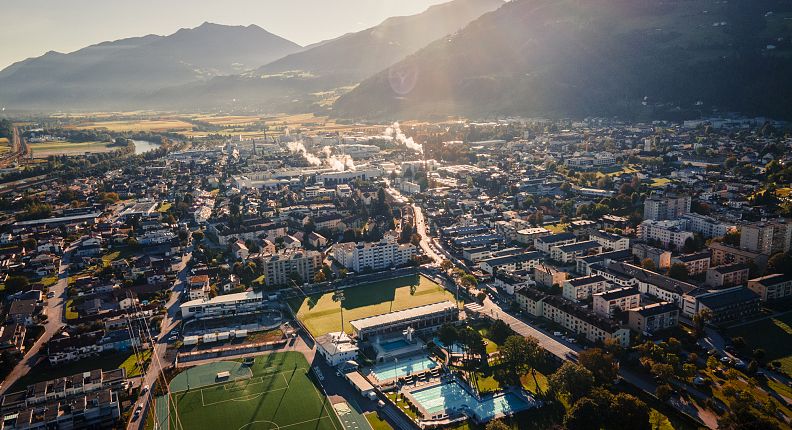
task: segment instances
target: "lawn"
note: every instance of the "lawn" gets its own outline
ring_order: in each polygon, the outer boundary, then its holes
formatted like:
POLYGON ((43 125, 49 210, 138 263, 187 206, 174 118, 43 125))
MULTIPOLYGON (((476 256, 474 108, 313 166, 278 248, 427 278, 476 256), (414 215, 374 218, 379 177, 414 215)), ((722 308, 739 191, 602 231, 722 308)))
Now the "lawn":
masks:
POLYGON ((651 187, 661 188, 667 186, 671 181, 670 179, 666 178, 654 178, 651 183, 650 186, 651 187))
POLYGON ((65 304, 65 316, 66 320, 71 320, 79 318, 79 313, 75 310, 74 309, 73 304, 73 300, 69 299, 65 304))
POLYGON ((192 130, 193 125, 178 119, 147 119, 145 120, 130 120, 108 121, 100 121, 84 123, 76 127, 78 129, 105 129, 118 132, 124 131, 143 132, 141 131, 154 132, 174 131, 183 130, 192 130))
POLYGON ((792 373, 792 342, 780 340, 785 339, 789 339, 792 334, 792 312, 786 314, 776 318, 766 319, 727 330, 727 334, 732 337, 742 337, 745 341, 747 346, 746 351, 761 348, 765 350, 767 362, 780 361, 784 370, 788 373, 792 373))
MULTIPOLYGON (((349 322, 353 320, 447 300, 454 301, 453 295, 434 282, 422 276, 414 275, 344 289, 345 299, 343 305, 344 331, 353 333, 349 322)), ((338 302, 334 302, 330 293, 289 300, 289 304, 299 319, 315 337, 339 330, 341 326, 341 309, 338 302)))
MULTIPOLYGON (((128 376, 140 375, 140 370, 136 365, 136 360, 132 351, 120 353, 103 354, 96 357, 87 358, 74 362, 64 363, 53 366, 46 360, 37 365, 29 372, 18 380, 10 390, 12 391, 20 389, 28 385, 47 380, 74 375, 100 368, 105 371, 121 368, 125 368, 128 376)), ((145 351, 143 357, 150 357, 151 352, 145 351)))
POLYGON ((108 142, 84 142, 76 143, 61 141, 54 141, 52 142, 38 143, 30 144, 29 147, 32 151, 34 157, 41 158, 45 158, 51 155, 80 155, 86 152, 96 153, 103 152, 108 152, 118 148, 110 146, 108 142))
MULTIPOLYGON (((256 357, 254 362, 249 368, 249 377, 229 382, 201 387, 197 385, 183 392, 181 384, 185 379, 195 384, 199 379, 212 384, 215 380, 215 366, 198 366, 176 376, 171 383, 171 424, 178 422, 178 428, 195 430, 210 429, 253 430, 287 428, 295 430, 336 430, 342 428, 328 400, 322 393, 309 374, 309 365, 304 356, 296 352, 283 352, 256 357)), ((248 371, 244 366, 240 370, 248 371)))
POLYGON ((376 412, 371 412, 364 415, 371 426, 373 430, 392 430, 392 428, 386 421, 379 417, 379 414, 376 412))
POLYGON ((566 232, 566 229, 569 225, 569 223, 555 223, 557 224, 546 225, 542 226, 553 233, 562 233, 566 232))
POLYGON ((58 282, 58 276, 49 276, 47 277, 43 277, 41 280, 42 285, 46 287, 50 287, 54 285, 58 282))

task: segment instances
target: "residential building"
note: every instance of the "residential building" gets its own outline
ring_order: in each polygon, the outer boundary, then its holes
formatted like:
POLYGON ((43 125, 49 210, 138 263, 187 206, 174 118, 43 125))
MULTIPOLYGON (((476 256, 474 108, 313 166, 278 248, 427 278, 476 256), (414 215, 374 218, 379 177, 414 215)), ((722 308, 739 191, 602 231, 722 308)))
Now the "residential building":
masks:
POLYGON ((711 252, 707 251, 677 256, 672 258, 672 263, 686 265, 688 276, 695 276, 706 273, 710 266, 711 252))
POLYGON ((544 287, 551 287, 555 285, 561 286, 566 281, 567 273, 556 269, 552 266, 546 265, 539 263, 534 269, 534 279, 537 284, 544 287))
POLYGON ((694 238, 693 232, 683 230, 680 226, 682 222, 673 220, 656 221, 654 220, 644 220, 638 227, 638 237, 644 241, 656 241, 660 243, 665 247, 672 246, 677 249, 682 249, 686 240, 694 238))
POLYGON ((661 302, 633 308, 628 310, 628 326, 633 330, 639 333, 648 334, 652 334, 659 331, 675 327, 678 325, 679 309, 676 304, 667 302, 661 302))
POLYGON ((792 224, 787 220, 782 219, 780 220, 766 221, 748 224, 741 226, 740 247, 742 249, 760 253, 766 255, 770 255, 780 252, 789 252, 792 241, 792 224))
POLYGON ((493 275, 499 271, 508 271, 533 270, 541 261, 542 254, 537 251, 530 251, 517 254, 484 259, 478 263, 483 272, 493 275))
POLYGON ((773 274, 749 280, 748 283, 748 288, 760 296, 760 301, 769 302, 785 298, 792 296, 792 279, 782 274, 773 274))
POLYGON ((576 258, 576 271, 578 274, 586 276, 591 274, 591 266, 598 264, 607 264, 612 261, 623 262, 633 262, 633 256, 630 250, 623 250, 621 251, 613 251, 579 257, 576 258))
POLYGON ((711 217, 694 213, 690 213, 682 215, 681 219, 685 221, 685 229, 693 232, 702 234, 706 238, 722 237, 731 230, 737 229, 734 225, 721 222, 711 217))
POLYGON ((669 195, 662 196, 654 196, 647 198, 644 202, 644 220, 674 220, 690 212, 691 205, 692 201, 690 196, 686 195, 669 195))
POLYGON ((592 307, 595 313, 607 318, 613 318, 617 310, 624 312, 630 309, 640 306, 640 293, 636 287, 619 287, 607 291, 596 293, 592 295, 593 300, 592 307))
POLYGON ((206 275, 198 275, 196 276, 191 276, 188 280, 187 291, 189 300, 196 300, 208 298, 211 290, 210 287, 209 277, 206 275))
POLYGON ((262 292, 245 292, 221 295, 210 299, 201 299, 188 301, 180 305, 181 313, 183 319, 195 318, 196 319, 208 319, 255 313, 261 311, 267 303, 262 292))
POLYGON ((669 251, 654 247, 646 244, 637 243, 632 245, 631 249, 634 256, 640 261, 642 261, 648 258, 653 262, 658 270, 668 269, 671 264, 672 253, 669 251))
POLYGON ((367 270, 380 270, 405 265, 411 262, 413 257, 417 255, 417 248, 411 244, 399 244, 395 234, 387 234, 378 242, 352 242, 333 245, 332 255, 341 265, 356 272, 367 270))
POLYGON ((550 259, 566 264, 573 263, 577 257, 593 254, 597 254, 602 252, 602 247, 597 241, 584 241, 561 246, 555 246, 551 247, 550 254, 550 259))
POLYGON ((515 292, 515 300, 521 309, 536 317, 544 317, 579 335, 584 336, 589 342, 604 342, 610 339, 614 340, 624 347, 629 346, 629 330, 621 326, 617 323, 607 318, 600 316, 561 297, 547 294, 532 288, 525 288, 515 292))
POLYGON ((606 279, 598 275, 593 275, 589 276, 583 277, 568 280, 564 282, 562 294, 565 299, 572 301, 580 301, 589 299, 593 293, 594 294, 604 292, 608 290, 610 286, 606 279))
POLYGON ((757 252, 737 248, 726 245, 722 243, 713 241, 708 246, 712 254, 710 266, 714 267, 722 265, 738 263, 756 264, 761 271, 766 267, 768 259, 768 255, 757 252))
POLYGON ((551 248, 555 246, 561 246, 575 243, 577 240, 573 233, 558 233, 535 238, 534 241, 534 246, 537 250, 548 254, 551 252, 551 248))
POLYGON ((295 281, 295 274, 304 283, 308 283, 312 282, 317 271, 321 269, 323 257, 322 253, 317 251, 300 249, 288 249, 273 254, 261 256, 261 260, 265 277, 265 284, 268 286, 283 285, 291 285, 292 281, 295 281))
POLYGON ((707 269, 706 284, 712 287, 720 288, 721 287, 729 287, 739 285, 743 285, 748 281, 750 268, 749 264, 743 263, 735 263, 737 264, 725 265, 707 269))
POLYGON ((513 240, 519 243, 529 245, 533 245, 538 238, 551 235, 550 231, 542 227, 535 227, 522 229, 516 231, 516 235, 513 240))
POLYGON ((755 293, 746 287, 739 286, 726 289, 708 292, 694 296, 695 310, 697 313, 705 309, 711 311, 712 317, 709 321, 711 324, 718 325, 725 323, 746 320, 756 315, 759 311, 760 297, 755 293))
POLYGON ((629 249, 630 242, 628 238, 601 230, 592 232, 589 236, 590 239, 599 243, 605 251, 620 251, 629 249))

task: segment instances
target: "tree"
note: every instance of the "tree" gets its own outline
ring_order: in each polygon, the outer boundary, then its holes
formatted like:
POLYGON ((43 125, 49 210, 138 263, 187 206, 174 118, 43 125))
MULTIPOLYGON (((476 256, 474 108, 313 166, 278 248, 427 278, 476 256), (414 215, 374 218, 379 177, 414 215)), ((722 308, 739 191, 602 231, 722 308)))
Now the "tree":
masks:
POLYGON ((316 283, 321 283, 326 281, 326 276, 324 272, 322 271, 317 271, 314 277, 313 282, 316 283))
POLYGON ((22 291, 26 291, 30 283, 27 277, 19 275, 10 276, 6 279, 5 286, 6 287, 5 292, 9 294, 13 294, 22 291))
POLYGON ((624 393, 618 393, 612 399, 608 421, 608 430, 650 430, 649 417, 649 409, 646 404, 634 396, 624 393))
POLYGON ((766 268, 766 273, 771 274, 777 273, 781 273, 787 275, 792 275, 792 257, 787 253, 780 252, 771 256, 768 260, 766 268))
POLYGON ((544 356, 544 351, 539 345, 536 339, 529 337, 525 337, 518 335, 507 336, 505 341, 499 350, 501 362, 507 370, 509 382, 518 385, 521 377, 530 373, 533 377, 538 388, 538 383, 536 380, 536 368, 543 362, 544 356))
POLYGON ((668 382, 673 378, 674 374, 674 368, 672 365, 665 363, 656 363, 651 366, 651 373, 659 379, 664 382, 668 382))
POLYGON ((705 308, 698 312, 693 316, 692 320, 697 337, 699 337, 703 334, 705 325, 712 317, 712 312, 708 309, 705 308))
POLYGON ((447 347, 449 347, 458 341, 459 337, 458 331, 456 327, 452 324, 446 323, 441 326, 438 331, 437 334, 438 339, 447 347))
POLYGON ((667 384, 662 384, 657 387, 655 391, 655 395, 662 401, 668 401, 671 397, 673 390, 671 386, 667 384))
POLYGON ((610 384, 615 380, 618 374, 618 369, 617 364, 613 356, 600 348, 591 348, 581 351, 578 355, 578 363, 592 373, 597 384, 605 385, 610 384))
POLYGON ((585 397, 576 401, 567 412, 564 418, 564 427, 568 430, 599 430, 603 425, 604 414, 599 405, 589 398, 585 397))
POLYGON ((594 385, 594 376, 589 370, 577 364, 567 361, 548 378, 550 390, 558 396, 566 396, 570 402, 574 402, 588 394, 594 385))
POLYGON ((467 288, 476 287, 478 286, 478 282, 476 278, 472 275, 468 274, 465 275, 460 278, 460 283, 463 287, 467 288))
POLYGON ((486 425, 485 430, 510 430, 510 428, 507 424, 500 420, 495 420, 491 421, 486 425))
POLYGON ((503 344, 506 340, 512 333, 510 326, 502 320, 498 319, 493 321, 489 328, 488 337, 497 344, 503 344))
POLYGON ((668 272, 668 276, 675 279, 679 280, 684 281, 688 279, 688 270, 686 265, 682 263, 675 263, 670 266, 668 272))
POLYGON ((655 264, 653 260, 650 258, 646 258, 642 260, 641 265, 642 268, 650 271, 654 271, 657 269, 655 264))
POLYGON ((447 259, 443 259, 440 264, 440 268, 444 271, 447 271, 453 267, 453 263, 451 261, 447 259))

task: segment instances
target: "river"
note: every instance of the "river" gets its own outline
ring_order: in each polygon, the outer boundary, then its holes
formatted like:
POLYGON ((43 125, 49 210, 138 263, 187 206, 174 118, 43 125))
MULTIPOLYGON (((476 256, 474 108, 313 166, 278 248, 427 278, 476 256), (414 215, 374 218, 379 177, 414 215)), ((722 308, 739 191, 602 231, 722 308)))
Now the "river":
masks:
POLYGON ((135 154, 140 154, 159 148, 160 144, 152 142, 140 140, 131 140, 134 144, 135 148, 135 154))

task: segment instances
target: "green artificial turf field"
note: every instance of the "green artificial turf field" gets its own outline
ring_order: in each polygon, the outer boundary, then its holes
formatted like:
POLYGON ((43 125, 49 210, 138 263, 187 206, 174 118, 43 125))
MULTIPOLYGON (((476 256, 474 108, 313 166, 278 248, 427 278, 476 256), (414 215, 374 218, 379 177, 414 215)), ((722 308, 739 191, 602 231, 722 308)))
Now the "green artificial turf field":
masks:
POLYGON ((309 365, 302 354, 295 352, 283 352, 256 357, 252 366, 243 366, 238 362, 214 363, 189 369, 178 375, 171 383, 169 430, 191 430, 216 429, 239 430, 276 430, 283 428, 298 430, 342 430, 328 400, 308 374, 309 365), (218 371, 231 371, 231 379, 222 383, 212 383, 218 371), (188 383, 191 389, 186 389, 188 383))

